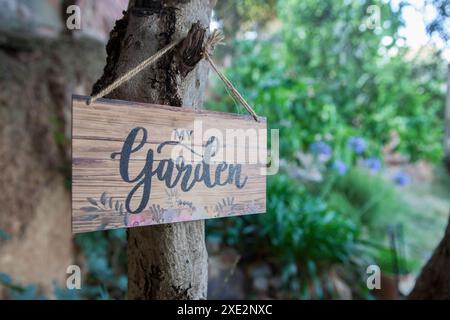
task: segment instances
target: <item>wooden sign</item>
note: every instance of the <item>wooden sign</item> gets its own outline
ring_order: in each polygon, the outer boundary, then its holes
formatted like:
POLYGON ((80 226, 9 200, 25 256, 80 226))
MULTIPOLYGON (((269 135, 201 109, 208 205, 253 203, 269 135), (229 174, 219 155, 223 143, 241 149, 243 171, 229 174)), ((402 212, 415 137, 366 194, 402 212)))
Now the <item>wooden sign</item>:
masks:
POLYGON ((259 118, 258 122, 248 116, 182 108, 146 104, 114 100, 101 99, 88 106, 86 97, 74 96, 72 100, 72 231, 76 233, 126 227, 132 227, 266 212, 266 177, 263 173, 267 156, 267 134, 265 118, 259 118))

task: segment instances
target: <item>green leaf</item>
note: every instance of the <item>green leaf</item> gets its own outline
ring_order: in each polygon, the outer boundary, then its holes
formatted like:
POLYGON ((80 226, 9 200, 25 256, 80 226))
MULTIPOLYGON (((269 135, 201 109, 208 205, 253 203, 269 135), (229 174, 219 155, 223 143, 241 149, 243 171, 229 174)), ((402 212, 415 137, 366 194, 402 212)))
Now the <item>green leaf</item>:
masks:
POLYGON ((0 283, 4 285, 9 285, 13 283, 12 279, 8 274, 0 272, 0 283))

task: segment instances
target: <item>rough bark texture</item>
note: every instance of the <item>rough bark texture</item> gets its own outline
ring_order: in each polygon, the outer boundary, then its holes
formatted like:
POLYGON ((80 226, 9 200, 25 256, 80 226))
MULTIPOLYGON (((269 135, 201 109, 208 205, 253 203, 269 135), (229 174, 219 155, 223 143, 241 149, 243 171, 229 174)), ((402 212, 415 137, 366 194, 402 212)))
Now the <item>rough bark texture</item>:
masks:
POLYGON ((422 270, 420 275, 417 280, 414 288, 408 297, 408 299, 450 299, 450 219, 444 235, 444 236, 440 243, 435 250, 432 256, 422 270))
MULTIPOLYGON (((163 47, 178 39, 183 38, 189 33, 188 37, 173 50, 157 62, 111 93, 109 98, 196 108, 202 107, 208 69, 206 62, 200 59, 201 50, 210 21, 211 8, 208 0, 159 1, 137 0, 132 3, 122 19, 116 22, 107 47, 108 56, 104 74, 94 87, 93 92, 97 92, 110 83, 118 76, 126 72, 163 47)), ((207 255, 204 238, 204 221, 195 221, 128 229, 128 299, 205 299, 207 291, 207 255)))

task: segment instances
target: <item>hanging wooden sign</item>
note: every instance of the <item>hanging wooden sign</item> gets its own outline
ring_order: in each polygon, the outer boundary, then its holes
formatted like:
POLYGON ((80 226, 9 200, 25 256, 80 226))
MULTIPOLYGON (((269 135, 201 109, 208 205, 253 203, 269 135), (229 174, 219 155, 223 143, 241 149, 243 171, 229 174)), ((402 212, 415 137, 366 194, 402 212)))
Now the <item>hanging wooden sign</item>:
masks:
POLYGON ((224 113, 113 100, 101 99, 88 106, 88 97, 74 96, 72 100, 72 231, 76 233, 117 228, 141 226, 266 212, 266 177, 263 173, 267 156, 267 140, 266 119, 260 117, 257 122, 248 116, 224 113))

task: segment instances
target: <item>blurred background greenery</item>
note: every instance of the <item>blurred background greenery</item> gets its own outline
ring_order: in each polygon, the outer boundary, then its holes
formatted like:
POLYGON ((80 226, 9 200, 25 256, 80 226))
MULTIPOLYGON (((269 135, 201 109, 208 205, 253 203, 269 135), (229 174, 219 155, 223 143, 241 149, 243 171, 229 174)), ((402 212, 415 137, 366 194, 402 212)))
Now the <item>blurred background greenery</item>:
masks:
MULTIPOLYGON (((442 236, 450 207, 450 179, 443 165, 444 116, 447 68, 442 47, 429 43, 413 51, 399 31, 405 24, 403 12, 411 3, 382 1, 246 0, 242 1, 218 1, 214 12, 215 22, 226 34, 226 45, 216 49, 215 57, 222 65, 226 74, 260 116, 267 116, 269 128, 280 130, 280 173, 268 177, 267 214, 207 220, 207 243, 210 256, 210 298, 366 298, 394 298, 408 293, 416 276, 442 236), (375 295, 366 286, 366 267, 371 264, 380 265, 386 289, 391 285, 400 287, 400 292, 385 290, 375 295), (379 20, 369 20, 374 5, 379 11, 379 20)), ((76 246, 89 272, 80 291, 68 292, 55 285, 55 296, 65 298, 126 298, 126 238, 124 229, 76 235, 76 246)), ((218 79, 212 75, 206 108, 230 112, 245 112, 234 102, 218 79)), ((0 281, 9 286, 15 299, 37 295, 35 287, 20 285, 3 273, 0 281)), ((447 44, 448 36, 434 19, 427 31, 447 44)), ((438 9, 445 1, 430 1, 438 9)))
MULTIPOLYGON (((374 263, 381 267, 384 281, 398 281, 405 294, 442 235, 449 209, 450 181, 442 165, 443 148, 446 65, 441 49, 431 43, 414 51, 399 32, 404 25, 403 10, 411 3, 378 1, 317 1, 281 0, 268 2, 244 1, 234 6, 223 3, 218 9, 218 15, 246 21, 250 26, 246 32, 236 32, 230 25, 246 25, 241 22, 222 22, 229 37, 227 46, 221 53, 228 64, 227 75, 246 97, 259 115, 267 116, 270 128, 280 129, 280 153, 282 158, 280 174, 268 178, 268 214, 259 216, 208 221, 208 240, 235 248, 241 255, 240 264, 246 269, 259 260, 270 265, 270 274, 281 281, 281 290, 271 290, 271 283, 267 285, 267 292, 249 291, 255 296, 301 298, 372 297, 365 284, 367 266, 374 263), (368 24, 368 14, 375 4, 381 18, 372 25, 368 24)), ((239 113, 238 108, 217 80, 207 107, 239 113)), ((392 293, 381 292, 382 297, 393 297, 392 293)))

